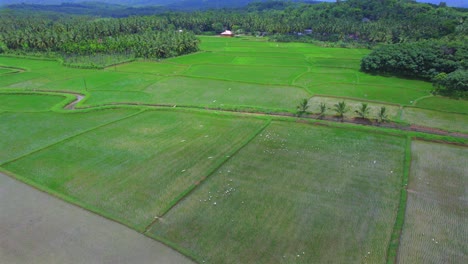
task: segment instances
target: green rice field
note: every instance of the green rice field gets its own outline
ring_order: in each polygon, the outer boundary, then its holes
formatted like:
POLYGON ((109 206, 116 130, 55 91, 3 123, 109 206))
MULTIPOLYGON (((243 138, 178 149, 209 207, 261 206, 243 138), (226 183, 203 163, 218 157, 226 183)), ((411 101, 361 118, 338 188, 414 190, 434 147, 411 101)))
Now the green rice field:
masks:
POLYGON ((46 95, 46 96, 38 94, 33 95, 29 94, 12 94, 0 93, 0 111, 25 112, 30 112, 45 111, 50 110, 51 107, 59 103, 65 99, 65 97, 59 95, 55 96, 46 95))
POLYGON ((415 141, 412 146, 412 154, 413 158, 408 188, 408 203, 399 256, 398 263, 466 263, 468 259, 468 251, 467 244, 468 230, 466 224, 468 213, 467 208, 468 204, 467 199, 468 165, 466 161, 468 148, 415 141))
POLYGON ((403 112, 402 119, 410 123, 431 127, 443 129, 451 131, 468 132, 468 115, 466 114, 450 113, 438 111, 413 108, 411 107, 406 107, 403 112))
POLYGON ((89 131, 3 165, 8 171, 27 176, 30 180, 78 200, 122 222, 127 223, 138 230, 142 230, 153 221, 154 217, 162 214, 179 195, 206 176, 223 160, 255 133, 262 126, 263 120, 237 119, 226 118, 200 114, 194 114, 163 111, 150 111, 110 124, 89 131))
POLYGON ((103 125, 109 123, 116 121, 139 112, 138 110, 122 109, 107 110, 93 111, 92 114, 86 113, 66 113, 66 114, 51 112, 8 112, 0 113, 0 122, 2 125, 2 136, 0 139, 0 161, 1 163, 18 158, 29 153, 39 150, 58 143, 79 134, 103 125))
POLYGON ((367 74, 359 71, 360 59, 371 50, 360 49, 326 48, 303 43, 278 43, 252 37, 225 38, 201 36, 200 52, 158 61, 138 60, 101 69, 82 69, 65 67, 57 61, 0 56, 0 174, 18 179, 38 189, 126 226, 176 250, 197 263, 394 263, 393 258, 399 263, 468 263, 466 179, 467 171, 468 101, 430 95, 433 86, 428 82, 367 74), (358 109, 364 102, 370 107, 368 126, 355 124, 358 109), (349 109, 343 123, 336 121, 334 105, 344 101, 349 109), (375 123, 382 105, 386 108, 389 121, 384 125, 375 123), (297 117, 298 106, 305 98, 308 108, 302 118, 297 117), (316 119, 323 102, 327 107, 324 120, 316 119))
POLYGON ((177 243, 193 252, 199 262, 218 263, 325 263, 329 262, 352 263, 381 263, 385 261, 388 244, 395 217, 403 168, 405 139, 335 129, 315 127, 300 124, 274 123, 220 168, 197 190, 152 227, 151 234, 177 243))

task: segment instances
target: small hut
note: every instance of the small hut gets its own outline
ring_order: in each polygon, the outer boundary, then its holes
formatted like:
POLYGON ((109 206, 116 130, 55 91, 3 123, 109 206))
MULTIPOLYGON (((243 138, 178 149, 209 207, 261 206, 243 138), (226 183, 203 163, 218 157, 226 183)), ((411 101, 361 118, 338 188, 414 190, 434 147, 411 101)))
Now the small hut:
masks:
POLYGON ((229 30, 226 30, 220 34, 222 37, 234 37, 234 33, 233 32, 229 30))

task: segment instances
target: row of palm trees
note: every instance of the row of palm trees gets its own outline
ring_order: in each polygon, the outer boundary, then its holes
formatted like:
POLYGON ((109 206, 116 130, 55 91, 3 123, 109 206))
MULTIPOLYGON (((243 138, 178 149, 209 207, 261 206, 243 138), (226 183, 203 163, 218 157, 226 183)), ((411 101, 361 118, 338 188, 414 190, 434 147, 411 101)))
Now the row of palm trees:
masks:
MULTIPOLYGON (((348 113, 351 109, 344 100, 333 105, 333 108, 331 108, 336 114, 337 117, 343 122, 346 113, 348 113)), ((367 103, 361 103, 361 105, 354 111, 360 118, 364 119, 368 119, 371 108, 367 103)), ((310 105, 308 99, 304 97, 300 102, 297 107, 297 115, 302 116, 307 113, 310 105)), ((388 121, 388 115, 387 110, 385 106, 382 106, 377 114, 377 121, 381 123, 388 121)), ((319 111, 317 114, 319 119, 324 119, 326 110, 329 109, 325 103, 321 102, 319 105, 319 111)))

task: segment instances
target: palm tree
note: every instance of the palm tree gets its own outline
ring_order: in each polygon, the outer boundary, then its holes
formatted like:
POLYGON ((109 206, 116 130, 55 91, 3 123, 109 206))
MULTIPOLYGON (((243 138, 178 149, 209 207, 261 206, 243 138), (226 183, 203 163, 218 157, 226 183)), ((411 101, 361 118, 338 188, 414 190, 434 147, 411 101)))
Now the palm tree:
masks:
POLYGON ((319 119, 323 119, 323 118, 325 115, 326 107, 325 103, 321 102, 323 103, 320 103, 319 108, 320 106, 319 119))
POLYGON ((308 100, 309 99, 305 98, 303 99, 302 99, 297 107, 297 112, 298 116, 302 116, 307 110, 309 106, 308 105, 308 100))
POLYGON ((382 106, 379 113, 378 114, 379 122, 383 122, 382 123, 388 120, 388 115, 387 115, 385 106, 382 106))
POLYGON ((343 101, 334 105, 334 110, 338 115, 339 118, 340 116, 342 123, 344 119, 344 114, 349 111, 349 109, 344 101, 343 101))
POLYGON ((362 103, 360 108, 359 109, 355 111, 359 116, 360 117, 366 119, 368 114, 369 114, 370 108, 367 103, 362 103))

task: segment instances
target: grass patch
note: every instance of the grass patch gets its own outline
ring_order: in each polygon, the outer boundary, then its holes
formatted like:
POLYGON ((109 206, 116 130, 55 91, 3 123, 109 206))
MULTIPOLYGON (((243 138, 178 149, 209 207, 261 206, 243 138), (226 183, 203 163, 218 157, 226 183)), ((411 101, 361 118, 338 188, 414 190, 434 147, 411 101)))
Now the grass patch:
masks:
POLYGON ((468 115, 443 112, 410 107, 406 107, 403 109, 402 120, 407 122, 413 124, 430 127, 438 128, 450 131, 468 132, 468 115))
POLYGON ((466 240, 468 233, 466 226, 466 210, 467 206, 466 197, 466 184, 468 180, 468 167, 466 161, 468 151, 467 147, 462 147, 415 141, 412 146, 412 160, 408 190, 408 201, 405 221, 398 258, 398 263, 464 263, 468 261, 466 240))
POLYGON ((172 111, 151 111, 96 129, 43 150, 23 157, 3 166, 8 170, 28 178, 37 183, 80 202, 136 229, 142 231, 181 193, 194 183, 207 176, 208 171, 233 150, 240 147, 262 124, 263 120, 247 119, 235 119, 210 115, 170 112, 172 111))
POLYGON ((366 99, 406 105, 410 105, 418 98, 429 95, 432 88, 430 83, 420 81, 400 79, 395 77, 390 77, 374 76, 361 73, 356 70, 337 68, 314 68, 309 72, 304 74, 295 80, 294 84, 307 88, 311 93, 323 95, 340 96, 366 99))
POLYGON ((175 75, 180 74, 187 69, 187 65, 180 65, 168 63, 155 62, 151 61, 137 61, 134 62, 118 65, 106 69, 109 71, 113 70, 118 72, 141 73, 159 75, 175 75))
POLYGON ((121 63, 135 60, 135 56, 132 54, 118 53, 113 54, 103 54, 87 55, 83 55, 65 56, 63 60, 64 65, 71 67, 86 68, 98 68, 102 69, 102 68, 121 63))
POLYGON ((429 97, 418 101, 416 105, 417 107, 422 108, 437 110, 456 113, 468 114, 468 101, 466 100, 460 100, 443 97, 429 97))
POLYGON ((269 84, 274 84, 287 85, 291 84, 293 80, 308 68, 292 67, 257 66, 255 66, 215 65, 194 65, 187 71, 186 75, 192 76, 236 81, 269 84))
POLYGON ((55 105, 59 103, 65 99, 65 96, 55 95, 24 94, 0 93, 0 111, 25 112, 31 112, 46 111, 50 109, 55 105))
POLYGON ((194 53, 182 56, 170 58, 164 61, 167 62, 179 64, 193 65, 198 64, 230 64, 237 57, 233 54, 230 54, 214 52, 201 52, 197 53, 194 53))
POLYGON ((170 104, 193 105, 213 107, 242 106, 249 106, 254 107, 291 109, 294 110, 296 102, 300 99, 309 96, 304 90, 296 87, 273 86, 232 82, 227 81, 202 79, 198 78, 175 77, 165 79, 148 87, 144 92, 157 95, 157 102, 170 104))
POLYGON ((48 112, 26 113, 0 113, 0 124, 2 124, 2 136, 0 138, 0 163, 17 158, 56 143, 80 133, 106 123, 121 119, 134 113, 138 112, 138 110, 117 109, 94 111, 90 113, 62 113, 48 112))
POLYGON ((211 263, 229 263, 233 262, 248 263, 286 263, 369 262, 373 263, 384 262, 398 205, 405 147, 405 140, 401 138, 299 124, 275 122, 227 162, 181 203, 172 210, 150 230, 149 235, 168 240, 193 253, 197 261, 211 263))

